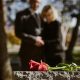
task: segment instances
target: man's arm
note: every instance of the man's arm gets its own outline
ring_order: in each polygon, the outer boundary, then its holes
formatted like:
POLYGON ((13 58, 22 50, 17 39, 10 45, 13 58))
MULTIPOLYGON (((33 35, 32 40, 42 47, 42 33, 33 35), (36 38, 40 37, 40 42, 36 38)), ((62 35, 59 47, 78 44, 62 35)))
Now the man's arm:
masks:
POLYGON ((22 25, 21 27, 22 22, 21 24, 20 14, 18 14, 16 15, 15 24, 15 35, 19 38, 21 39, 22 37, 22 25))
POLYGON ((17 13, 15 21, 15 34, 18 38, 22 39, 31 43, 35 43, 35 39, 37 37, 32 35, 26 34, 26 36, 23 30, 23 26, 21 18, 22 15, 19 13, 17 13))
POLYGON ((23 28, 22 20, 21 19, 21 15, 18 13, 16 17, 15 24, 15 35, 19 38, 24 40, 25 41, 31 43, 29 44, 34 44, 38 46, 38 45, 42 45, 43 43, 43 42, 39 36, 35 36, 30 34, 24 33, 23 28))

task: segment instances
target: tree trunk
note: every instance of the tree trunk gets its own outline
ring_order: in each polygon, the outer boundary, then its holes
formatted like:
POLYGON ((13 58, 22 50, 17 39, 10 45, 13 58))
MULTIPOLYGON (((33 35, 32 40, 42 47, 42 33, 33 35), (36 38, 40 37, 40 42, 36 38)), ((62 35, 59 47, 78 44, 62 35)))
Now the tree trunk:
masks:
POLYGON ((6 44, 6 36, 4 28, 4 22, 3 11, 3 7, 2 0, 0 0, 0 80, 12 80, 12 70, 10 65, 10 61, 8 57, 7 49, 6 44))
POLYGON ((75 15, 75 14, 72 16, 77 18, 77 22, 75 28, 73 29, 71 41, 70 41, 68 49, 66 52, 66 62, 68 63, 72 63, 73 59, 73 53, 72 55, 74 47, 77 40, 78 35, 78 31, 80 22, 80 14, 75 15))

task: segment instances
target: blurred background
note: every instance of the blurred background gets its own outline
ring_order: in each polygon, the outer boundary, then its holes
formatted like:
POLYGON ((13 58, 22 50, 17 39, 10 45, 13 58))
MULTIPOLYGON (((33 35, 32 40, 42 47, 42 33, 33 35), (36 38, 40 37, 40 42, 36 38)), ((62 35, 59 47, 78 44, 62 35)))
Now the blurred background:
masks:
MULTIPOLYGON (((62 24, 62 29, 63 39, 63 43, 62 43, 64 47, 65 52, 69 53, 69 55, 70 53, 72 57, 73 55, 73 61, 71 62, 74 62, 79 65, 80 65, 80 0, 42 0, 41 5, 40 3, 40 7, 37 12, 40 13, 42 9, 46 4, 50 4, 54 6, 57 10, 59 15, 58 18, 58 19, 62 24)), ((8 51, 11 61, 11 63, 13 70, 19 70, 19 64, 20 62, 18 57, 18 53, 20 46, 21 41, 15 36, 14 31, 14 23, 16 15, 17 12, 24 9, 28 7, 29 5, 27 0, 3 0, 4 12, 5 25, 5 29, 7 36, 7 47, 8 51)))

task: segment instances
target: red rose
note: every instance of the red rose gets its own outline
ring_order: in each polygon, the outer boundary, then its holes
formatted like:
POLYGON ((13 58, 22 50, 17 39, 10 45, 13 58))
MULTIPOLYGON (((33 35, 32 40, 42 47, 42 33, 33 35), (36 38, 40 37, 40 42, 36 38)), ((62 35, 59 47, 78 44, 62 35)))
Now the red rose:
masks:
POLYGON ((48 65, 45 63, 41 61, 41 62, 38 68, 38 71, 48 71, 48 65))
POLYGON ((41 63, 35 62, 37 61, 30 60, 29 64, 30 68, 30 70, 35 71, 37 71, 40 64, 41 63))
POLYGON ((48 69, 48 65, 45 63, 41 61, 41 63, 35 62, 37 61, 30 60, 29 64, 31 72, 32 71, 47 71, 48 69))

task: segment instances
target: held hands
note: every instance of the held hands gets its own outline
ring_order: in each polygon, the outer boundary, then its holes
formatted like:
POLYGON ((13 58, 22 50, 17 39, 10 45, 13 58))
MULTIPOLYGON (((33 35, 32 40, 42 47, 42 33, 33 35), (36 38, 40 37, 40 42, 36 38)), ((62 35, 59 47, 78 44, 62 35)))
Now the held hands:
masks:
POLYGON ((35 45, 39 47, 43 46, 44 44, 44 40, 43 42, 42 37, 38 36, 36 37, 36 41, 35 45))

